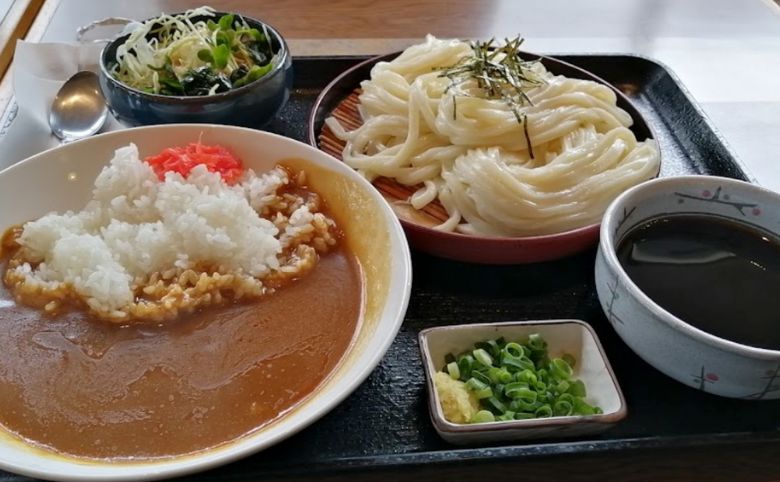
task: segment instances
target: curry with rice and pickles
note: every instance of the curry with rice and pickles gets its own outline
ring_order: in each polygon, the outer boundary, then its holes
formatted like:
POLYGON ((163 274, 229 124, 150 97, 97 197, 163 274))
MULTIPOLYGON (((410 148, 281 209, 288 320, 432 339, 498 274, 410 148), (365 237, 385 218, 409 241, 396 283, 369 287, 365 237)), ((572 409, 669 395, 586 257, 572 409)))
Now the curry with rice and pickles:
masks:
POLYGON ((0 302, 0 425, 18 437, 61 454, 90 459, 153 459, 192 453, 233 441, 268 424, 306 399, 331 373, 347 351, 359 326, 363 307, 363 276, 357 259, 324 200, 306 186, 306 173, 281 166, 260 175, 248 170, 225 147, 196 144, 168 149, 142 162, 134 145, 121 148, 96 180, 92 199, 80 213, 51 214, 7 230, 2 240, 0 302))

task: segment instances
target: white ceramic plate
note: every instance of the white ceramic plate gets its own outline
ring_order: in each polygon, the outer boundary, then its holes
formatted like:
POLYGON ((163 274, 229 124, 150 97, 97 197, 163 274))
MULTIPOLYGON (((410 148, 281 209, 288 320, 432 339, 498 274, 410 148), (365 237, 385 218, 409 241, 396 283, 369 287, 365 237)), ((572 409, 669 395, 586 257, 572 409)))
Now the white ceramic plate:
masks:
POLYGON ((356 388, 376 366, 397 334, 406 311, 411 285, 411 266, 408 246, 397 218, 382 197, 362 178, 344 164, 309 146, 287 138, 259 131, 234 127, 210 125, 169 125, 146 127, 113 132, 46 151, 0 172, 0 229, 38 217, 52 210, 80 209, 89 197, 94 179, 111 158, 115 149, 132 142, 138 146, 142 157, 158 153, 163 148, 200 140, 207 144, 218 143, 228 147, 250 167, 258 171, 269 170, 280 160, 287 160, 307 170, 308 183, 324 197, 334 212, 349 213, 340 220, 353 250, 360 261, 365 277, 365 309, 357 337, 343 360, 312 396, 280 418, 262 429, 235 441, 197 454, 162 460, 130 463, 82 461, 32 447, 0 429, 0 469, 36 477, 60 480, 147 480, 177 476, 217 466, 266 448, 299 431, 332 409, 356 388))
POLYGON ((431 417, 434 427, 442 438, 453 444, 470 444, 552 437, 579 436, 600 432, 626 416, 627 412, 624 398, 601 344, 592 328, 585 322, 577 320, 547 320, 543 321, 512 322, 456 325, 431 328, 420 332, 420 346, 426 373, 431 417), (551 356, 561 356, 567 352, 576 359, 573 377, 582 380, 587 390, 586 402, 601 407, 603 414, 583 416, 567 416, 475 424, 456 424, 445 419, 432 377, 434 373, 443 369, 445 356, 449 353, 459 353, 472 348, 474 343, 503 337, 508 341, 525 340, 531 333, 539 333, 547 342, 551 356))

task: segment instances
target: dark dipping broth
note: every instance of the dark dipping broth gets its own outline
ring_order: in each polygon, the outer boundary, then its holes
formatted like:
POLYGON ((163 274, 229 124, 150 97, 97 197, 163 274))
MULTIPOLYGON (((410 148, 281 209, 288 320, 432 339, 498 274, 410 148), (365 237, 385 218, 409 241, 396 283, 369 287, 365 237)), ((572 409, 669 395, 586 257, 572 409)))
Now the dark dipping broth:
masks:
POLYGON ((314 271, 258 301, 205 309, 160 327, 140 326, 121 327, 89 318, 83 312, 73 311, 53 317, 16 303, 0 281, 0 425, 26 439, 64 454, 88 458, 160 458, 195 452, 233 440, 267 424, 306 398, 328 376, 345 354, 355 334, 362 312, 363 293, 362 276, 356 257, 342 246, 321 257, 314 271))
POLYGON ((656 303, 680 319, 706 332, 725 339, 751 346, 776 350, 780 349, 780 296, 776 296, 780 282, 780 239, 758 228, 714 216, 678 215, 650 221, 629 231, 619 245, 617 253, 619 261, 633 282, 656 303))

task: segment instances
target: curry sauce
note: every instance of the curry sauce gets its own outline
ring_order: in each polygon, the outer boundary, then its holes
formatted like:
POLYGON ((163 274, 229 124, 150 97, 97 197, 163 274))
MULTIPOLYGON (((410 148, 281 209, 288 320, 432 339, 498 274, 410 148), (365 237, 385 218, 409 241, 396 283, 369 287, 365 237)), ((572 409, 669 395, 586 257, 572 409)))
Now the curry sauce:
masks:
POLYGON ((69 311, 55 317, 16 303, 6 288, 0 282, 0 424, 14 434, 62 454, 86 458, 160 458, 195 452, 231 441, 264 426, 304 400, 333 371, 349 347, 359 323, 363 304, 362 277, 357 258, 342 246, 321 257, 317 267, 301 279, 256 302, 213 307, 158 326, 142 325, 119 326, 92 319, 81 311, 69 311))

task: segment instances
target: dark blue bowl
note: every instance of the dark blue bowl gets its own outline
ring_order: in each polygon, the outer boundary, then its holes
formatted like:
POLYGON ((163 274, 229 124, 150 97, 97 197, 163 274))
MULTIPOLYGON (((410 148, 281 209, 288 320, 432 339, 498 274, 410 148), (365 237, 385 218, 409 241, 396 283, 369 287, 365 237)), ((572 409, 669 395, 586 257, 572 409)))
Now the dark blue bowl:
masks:
MULTIPOLYGON (((121 36, 106 45, 102 52, 100 62, 100 85, 110 111, 120 121, 131 126, 173 123, 210 123, 260 128, 273 118, 288 100, 293 81, 292 59, 287 44, 276 29, 255 19, 243 17, 249 25, 262 31, 264 27, 271 38, 272 45, 277 49, 279 61, 273 69, 260 79, 235 89, 207 96, 173 96, 148 93, 129 87, 113 77, 110 72, 115 62, 117 48, 127 39, 128 35, 121 36)), ((224 14, 216 12, 216 18, 224 14)))

